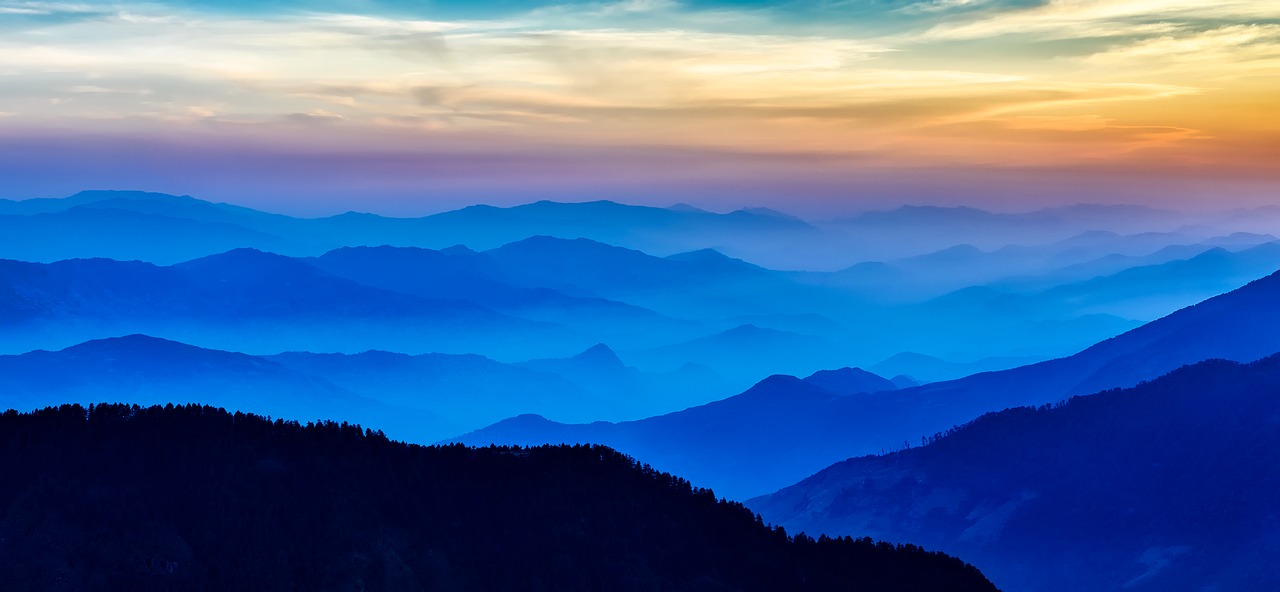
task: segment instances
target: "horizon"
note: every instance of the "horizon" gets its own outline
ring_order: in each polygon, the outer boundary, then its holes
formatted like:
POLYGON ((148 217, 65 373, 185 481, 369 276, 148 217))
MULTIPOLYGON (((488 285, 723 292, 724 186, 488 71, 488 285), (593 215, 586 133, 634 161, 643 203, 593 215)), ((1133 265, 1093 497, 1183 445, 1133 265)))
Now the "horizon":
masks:
POLYGON ((848 204, 847 209, 807 208, 788 209, 787 205, 732 204, 716 203, 701 205, 684 201, 646 203, 640 200, 583 197, 579 199, 533 198, 523 201, 518 200, 486 202, 481 201, 410 212, 390 205, 381 209, 342 209, 357 203, 335 204, 333 209, 293 208, 288 204, 271 202, 263 204, 237 195, 176 193, 132 188, 79 189, 69 193, 15 197, 11 195, 0 195, 0 202, 29 202, 35 200, 62 200, 84 194, 107 193, 152 195, 176 198, 188 198, 212 204, 246 208, 264 213, 281 215, 303 219, 318 219, 350 214, 366 214, 389 218, 420 218, 476 207, 511 209, 543 203, 561 205, 602 203, 678 211, 689 208, 708 214, 725 215, 737 212, 762 213, 767 211, 813 223, 825 223, 869 213, 881 213, 912 209, 971 210, 1000 215, 1020 215, 1078 208, 1097 208, 1171 214, 1182 216, 1280 211, 1280 206, 1263 203, 1250 206, 1209 204, 1199 203, 1199 207, 1175 206, 1129 202, 1092 202, 1086 201, 1040 204, 1009 204, 981 205, 964 202, 957 203, 912 201, 874 205, 848 204))
POLYGON ((654 205, 684 201, 703 207, 764 206, 793 212, 883 207, 910 202, 1018 208, 1089 201, 1195 208, 1206 201, 1248 206, 1271 202, 1280 177, 1267 157, 1280 143, 1280 121, 1274 115, 1280 7, 1258 0, 1219 3, 944 1, 861 3, 628 0, 609 2, 410 3, 394 1, 253 4, 175 0, 92 5, 6 0, 0 3, 0 68, 8 89, 0 95, 0 169, 10 197, 48 197, 88 187, 126 186, 170 193, 236 195, 249 205, 301 212, 344 208, 417 213, 485 202, 503 205, 545 198, 570 201, 594 197, 654 205))

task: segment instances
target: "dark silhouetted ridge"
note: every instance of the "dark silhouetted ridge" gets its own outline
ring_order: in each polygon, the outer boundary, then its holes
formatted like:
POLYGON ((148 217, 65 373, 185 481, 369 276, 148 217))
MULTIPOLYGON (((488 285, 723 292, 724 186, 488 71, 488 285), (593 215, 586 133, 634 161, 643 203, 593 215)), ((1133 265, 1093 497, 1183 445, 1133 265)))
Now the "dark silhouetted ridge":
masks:
POLYGON ((851 458, 781 491, 749 502, 769 520, 813 535, 854 533, 913 541, 973 560, 998 584, 1010 590, 1174 592, 1280 589, 1280 570, 1273 558, 1280 547, 1280 517, 1275 509, 1280 476, 1280 354, 1249 364, 1210 359, 1132 388, 1073 398, 1064 403, 992 413, 931 439, 929 445, 886 455, 851 458))
POLYGON ((984 592, 996 589, 975 569, 958 560, 914 547, 851 539, 788 538, 783 531, 767 528, 749 511, 675 477, 643 467, 611 449, 598 446, 472 449, 460 446, 426 448, 401 444, 355 425, 328 423, 307 426, 203 407, 67 406, 25 414, 5 412, 0 424, 0 579, 8 591, 80 590, 539 591, 805 591, 984 592))

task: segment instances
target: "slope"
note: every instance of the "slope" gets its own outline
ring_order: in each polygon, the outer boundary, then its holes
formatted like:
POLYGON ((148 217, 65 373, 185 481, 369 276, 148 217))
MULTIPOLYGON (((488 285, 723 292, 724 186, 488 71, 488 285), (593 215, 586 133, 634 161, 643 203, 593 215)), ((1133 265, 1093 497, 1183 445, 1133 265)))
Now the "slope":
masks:
POLYGON ((1223 361, 1205 361, 1128 390, 1108 391, 1037 409, 1019 408, 986 415, 921 447, 886 455, 848 459, 780 492, 748 502, 769 521, 816 535, 847 533, 906 538, 968 557, 1005 589, 1048 592, 1130 590, 1135 591, 1265 590, 1280 587, 1280 570, 1272 559, 1280 546, 1280 516, 1276 514, 1275 496, 1280 480, 1280 355, 1246 365, 1223 361))
POLYGON ((423 448, 403 445, 346 423, 304 426, 201 407, 145 408, 103 404, 88 410, 74 406, 0 417, 0 515, 0 579, 14 592, 56 589, 149 590, 529 590, 812 591, 835 590, 964 592, 995 590, 977 571, 950 557, 864 540, 789 540, 784 533, 766 528, 741 506, 722 502, 682 480, 641 467, 614 451, 599 447, 516 449, 423 448))
POLYGON ((473 444, 502 443, 589 442, 606 443, 655 466, 673 469, 726 495, 740 499, 777 490, 848 456, 893 450, 991 411, 1025 405, 1039 405, 1106 388, 1131 386, 1186 364, 1212 358, 1252 361, 1280 350, 1280 276, 1279 272, 1091 347, 1075 355, 1023 367, 881 393, 872 397, 837 396, 791 377, 768 378, 746 393, 717 403, 636 422, 567 426, 529 417, 503 422, 463 437, 462 441, 473 444))

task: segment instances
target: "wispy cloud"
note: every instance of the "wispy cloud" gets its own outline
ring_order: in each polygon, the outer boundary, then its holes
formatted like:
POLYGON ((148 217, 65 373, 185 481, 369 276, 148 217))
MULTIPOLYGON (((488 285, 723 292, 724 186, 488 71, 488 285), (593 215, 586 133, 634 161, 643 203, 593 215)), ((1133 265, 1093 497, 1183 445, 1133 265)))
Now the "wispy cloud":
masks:
POLYGON ((1280 9, 1266 1, 1053 0, 1029 7, 996 0, 942 0, 896 5, 892 32, 838 21, 841 7, 830 4, 831 21, 766 25, 781 8, 702 9, 667 0, 551 4, 520 14, 487 19, 399 18, 376 12, 268 11, 254 14, 192 10, 155 3, 75 4, 0 1, 0 104, 5 126, 55 126, 179 135, 266 136, 304 146, 400 146, 409 151, 474 142, 526 147, 532 155, 546 146, 640 147, 673 146, 723 153, 733 148, 767 147, 771 154, 865 156, 914 165, 1072 165, 1160 152, 1188 160, 1193 152, 1222 162, 1231 159, 1226 139, 1244 134, 1247 116, 1266 117, 1259 107, 1230 119, 1199 116, 1208 107, 1274 89, 1280 50, 1280 9))
POLYGON ((930 28, 921 35, 921 39, 986 39, 1009 35, 1056 39, 1108 37, 1157 34, 1178 28, 1179 23, 1247 22, 1280 18, 1280 9, 1274 3, 1257 0, 1225 0, 1210 2, 1187 0, 1052 0, 1029 8, 1014 7, 980 12, 957 22, 947 22, 930 28))

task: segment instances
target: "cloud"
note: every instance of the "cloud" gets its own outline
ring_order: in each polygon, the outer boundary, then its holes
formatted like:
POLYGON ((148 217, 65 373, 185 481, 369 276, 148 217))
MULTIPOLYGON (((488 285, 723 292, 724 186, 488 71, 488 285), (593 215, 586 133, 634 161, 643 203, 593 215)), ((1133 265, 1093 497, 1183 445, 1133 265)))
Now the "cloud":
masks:
MULTIPOLYGON (((274 137, 305 149, 420 135, 528 148, 530 155, 559 146, 615 147, 670 145, 717 152, 747 145, 795 155, 849 155, 877 151, 886 162, 955 164, 1035 161, 1067 165, 1150 150, 1191 150, 1231 131, 1186 107, 1258 92, 1264 83, 1237 81, 1275 71, 1278 24, 1250 23, 1251 16, 1276 12, 1265 2, 1194 3, 1184 0, 1057 0, 1032 6, 953 0, 911 4, 896 13, 893 32, 846 22, 762 22, 781 8, 706 10, 660 0, 555 5, 490 21, 395 18, 373 13, 195 11, 153 3, 94 7, 0 0, 0 9, 17 10, 0 42, 0 111, 12 113, 0 126, 39 125, 118 129, 125 124, 154 134, 274 137), (60 21, 21 24, 31 11, 82 15, 60 21)), ((1212 158, 1226 160, 1228 151, 1217 145, 1212 158)))
POLYGON ((1222 26, 1201 30, 1179 29, 1166 34, 1116 45, 1083 58, 1082 62, 1094 67, 1111 68, 1139 68, 1148 72, 1177 69, 1185 73, 1188 67, 1198 65, 1212 72, 1211 78, 1239 74, 1243 71, 1260 70, 1277 71, 1280 67, 1280 24, 1248 24, 1222 26))
POLYGON ((1153 35, 1167 32, 1189 23, 1240 22, 1280 18, 1280 8, 1265 0, 1221 0, 1210 2, 1195 0, 1053 0, 1030 8, 1009 7, 976 13, 969 19, 943 23, 930 28, 916 38, 923 40, 937 40, 988 39, 1001 36, 1032 36, 1042 39, 1066 39, 1153 35))

